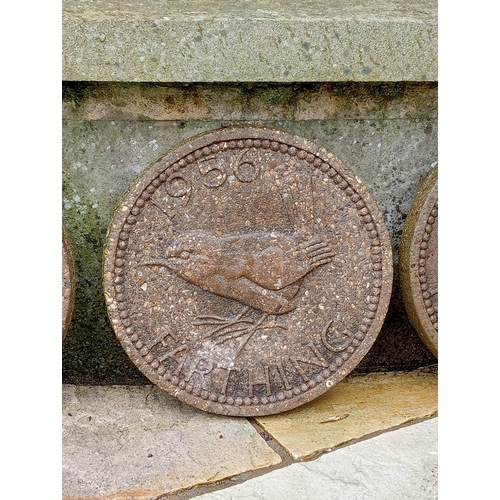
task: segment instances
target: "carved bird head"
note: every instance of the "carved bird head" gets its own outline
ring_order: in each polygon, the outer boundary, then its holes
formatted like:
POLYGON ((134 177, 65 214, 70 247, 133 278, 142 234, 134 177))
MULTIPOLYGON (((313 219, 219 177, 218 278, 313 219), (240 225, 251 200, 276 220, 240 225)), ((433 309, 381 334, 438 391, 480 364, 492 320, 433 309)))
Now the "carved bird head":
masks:
POLYGON ((214 262, 210 235, 203 231, 192 231, 182 235, 178 235, 167 244, 159 258, 149 260, 143 264, 150 265, 160 265, 166 267, 181 277, 193 283, 198 284, 203 277, 212 272, 214 262))

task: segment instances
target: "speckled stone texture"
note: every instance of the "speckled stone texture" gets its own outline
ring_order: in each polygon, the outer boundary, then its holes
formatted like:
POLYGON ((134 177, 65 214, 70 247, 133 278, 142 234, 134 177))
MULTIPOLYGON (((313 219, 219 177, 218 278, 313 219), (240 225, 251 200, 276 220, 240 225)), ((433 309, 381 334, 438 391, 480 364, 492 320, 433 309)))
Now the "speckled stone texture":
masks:
POLYGON ((62 24, 63 58, 63 80, 83 81, 232 82, 359 81, 437 81, 437 2, 432 0, 413 0, 402 3, 396 0, 379 0, 367 2, 316 0, 297 0, 293 2, 221 0, 158 0, 154 2, 89 0, 64 0, 62 24))
POLYGON ((294 410, 276 416, 258 417, 257 422, 285 448, 293 458, 306 460, 315 457, 326 450, 330 450, 385 430, 434 416, 438 409, 438 374, 415 371, 409 373, 400 372, 384 373, 375 373, 344 379, 329 391, 315 400, 294 410), (338 420, 328 421, 333 418, 338 420))
POLYGON ((438 419, 434 418, 428 421, 389 432, 335 451, 310 462, 298 463, 226 489, 194 497, 200 500, 301 500, 305 499, 326 500, 340 499, 345 500, 436 500, 438 496, 438 456, 437 443, 438 419))
POLYGON ((221 480, 244 472, 279 464, 282 459, 267 444, 247 420, 210 415, 182 404, 155 387, 92 387, 67 385, 63 387, 62 420, 62 467, 63 499, 94 500, 103 499, 124 500, 152 500, 168 493, 197 485, 221 480))
POLYGON ((403 297, 410 319, 419 334, 434 355, 438 357, 438 167, 436 166, 428 175, 424 181, 413 203, 404 227, 400 249, 400 262, 403 297))
POLYGON ((107 310, 117 337, 136 366, 154 383, 182 401, 208 411, 233 416, 260 416, 282 412, 317 397, 353 370, 371 348, 384 321, 392 290, 393 262, 390 237, 381 213, 369 192, 346 165, 328 151, 305 138, 268 128, 232 127, 200 135, 165 155, 150 167, 125 196, 111 223, 105 247, 104 282, 107 310))
MULTIPOLYGON (((366 83, 320 84, 193 84, 189 85, 66 83, 63 88, 63 219, 72 241, 77 272, 76 303, 70 330, 63 344, 63 381, 70 383, 148 383, 146 378, 131 363, 115 337, 107 317, 102 290, 102 252, 107 228, 118 202, 133 180, 156 159, 181 142, 199 133, 231 125, 265 126, 280 129, 311 140, 330 151, 348 165, 372 193, 386 220, 396 257, 406 215, 423 179, 437 161, 437 83, 370 84, 366 83)), ((393 369, 410 369, 437 362, 411 326, 401 300, 399 281, 395 279, 393 296, 385 323, 373 347, 356 369, 360 372, 393 369)))

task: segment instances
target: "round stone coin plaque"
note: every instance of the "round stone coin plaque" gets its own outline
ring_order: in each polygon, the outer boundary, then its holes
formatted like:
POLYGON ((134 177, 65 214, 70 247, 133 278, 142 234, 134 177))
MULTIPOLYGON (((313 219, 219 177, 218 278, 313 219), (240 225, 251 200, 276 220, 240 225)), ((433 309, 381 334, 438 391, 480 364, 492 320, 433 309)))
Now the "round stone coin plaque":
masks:
POLYGON ((69 238, 63 225, 62 227, 62 339, 64 340, 70 325, 74 305, 75 293, 75 273, 71 247, 69 238))
POLYGON ((404 227, 400 248, 400 262, 403 297, 410 320, 424 342, 435 356, 438 357, 438 169, 436 165, 426 177, 413 202, 404 227))
POLYGON ((393 262, 390 239, 382 215, 366 187, 336 156, 314 143, 285 132, 261 128, 229 128, 203 134, 174 149, 153 163, 124 195, 109 228, 105 250, 104 283, 108 313, 117 336, 135 365, 154 383, 183 402, 208 412, 236 416, 268 415, 286 411, 314 399, 341 380, 355 368, 374 343, 386 315, 392 287, 393 262))

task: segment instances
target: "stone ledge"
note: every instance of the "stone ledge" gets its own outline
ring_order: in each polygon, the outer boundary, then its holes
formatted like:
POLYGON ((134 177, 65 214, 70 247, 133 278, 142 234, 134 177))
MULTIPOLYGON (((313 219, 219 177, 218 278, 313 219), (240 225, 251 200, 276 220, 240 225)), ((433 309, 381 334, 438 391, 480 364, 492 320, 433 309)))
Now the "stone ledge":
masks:
POLYGON ((405 2, 394 0, 349 1, 309 0, 281 3, 270 0, 241 1, 233 0, 160 0, 153 2, 140 2, 136 0, 63 0, 62 38, 63 54, 63 80, 70 81, 215 82, 328 82, 437 81, 437 61, 438 29, 436 0, 416 0, 405 2))

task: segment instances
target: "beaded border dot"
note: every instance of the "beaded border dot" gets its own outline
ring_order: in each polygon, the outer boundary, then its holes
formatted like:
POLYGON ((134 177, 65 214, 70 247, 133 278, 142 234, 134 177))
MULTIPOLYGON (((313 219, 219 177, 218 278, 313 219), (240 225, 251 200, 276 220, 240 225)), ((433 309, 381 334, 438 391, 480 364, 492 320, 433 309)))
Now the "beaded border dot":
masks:
POLYGON ((119 233, 114 268, 115 276, 114 280, 115 296, 119 316, 125 332, 117 335, 120 341, 133 344, 137 354, 130 357, 139 368, 145 364, 179 390, 199 397, 204 400, 235 406, 265 405, 283 401, 305 392, 324 382, 348 360, 365 338, 374 319, 378 308, 382 285, 382 248, 377 229, 370 211, 362 198, 342 175, 337 172, 335 168, 319 157, 303 149, 280 142, 266 139, 237 139, 215 141, 209 146, 201 147, 184 156, 162 172, 146 186, 130 211, 119 233), (371 241, 371 253, 372 269, 374 278, 368 306, 357 332, 351 337, 351 341, 342 354, 338 355, 332 363, 314 378, 290 389, 282 391, 275 395, 261 397, 257 396, 243 398, 239 397, 228 397, 224 394, 211 393, 193 386, 175 375, 170 374, 139 338, 130 319, 125 300, 122 272, 129 234, 137 220, 141 210, 157 188, 169 178, 171 172, 175 173, 193 163, 202 157, 230 149, 248 149, 251 148, 262 148, 287 154, 291 157, 297 156, 330 177, 337 186, 342 189, 355 205, 371 241))
POLYGON ((427 254, 428 242, 438 216, 438 202, 436 201, 427 219, 419 249, 419 263, 418 272, 420 288, 424 304, 429 319, 435 330, 438 331, 438 312, 433 305, 427 282, 427 270, 426 266, 427 262, 427 254))

